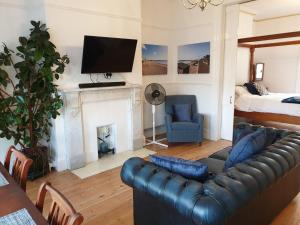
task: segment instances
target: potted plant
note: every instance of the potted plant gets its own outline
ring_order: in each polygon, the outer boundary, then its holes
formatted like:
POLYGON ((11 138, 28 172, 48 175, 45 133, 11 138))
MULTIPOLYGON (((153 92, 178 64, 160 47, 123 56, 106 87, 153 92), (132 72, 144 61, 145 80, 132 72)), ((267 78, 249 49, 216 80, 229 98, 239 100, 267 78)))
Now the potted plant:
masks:
POLYGON ((56 51, 56 46, 50 41, 50 37, 46 25, 39 22, 31 21, 32 27, 28 38, 24 37, 19 37, 19 45, 16 52, 12 51, 3 43, 3 49, 0 53, 0 138, 13 139, 15 144, 21 146, 23 152, 34 161, 32 168, 29 174, 31 180, 49 173, 49 160, 47 147, 45 145, 50 139, 51 120, 56 118, 59 114, 59 109, 63 107, 63 102, 54 81, 59 79, 60 75, 64 73, 65 66, 69 63, 69 59, 66 55, 62 56, 56 51))

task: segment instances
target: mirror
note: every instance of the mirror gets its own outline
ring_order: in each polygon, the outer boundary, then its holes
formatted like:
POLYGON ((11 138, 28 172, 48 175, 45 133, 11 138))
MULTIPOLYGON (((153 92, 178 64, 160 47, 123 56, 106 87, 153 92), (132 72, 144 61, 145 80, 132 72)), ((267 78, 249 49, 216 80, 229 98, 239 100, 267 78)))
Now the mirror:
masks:
POLYGON ((264 63, 257 63, 255 67, 255 81, 261 81, 263 80, 264 72, 264 63))

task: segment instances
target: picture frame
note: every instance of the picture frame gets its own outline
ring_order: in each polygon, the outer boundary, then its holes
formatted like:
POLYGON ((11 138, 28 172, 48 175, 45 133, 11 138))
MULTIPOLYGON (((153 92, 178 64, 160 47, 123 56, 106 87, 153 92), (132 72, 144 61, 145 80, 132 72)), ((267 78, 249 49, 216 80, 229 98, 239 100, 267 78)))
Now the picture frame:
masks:
POLYGON ((211 47, 211 43, 209 42, 200 42, 202 43, 197 43, 182 45, 178 46, 178 55, 177 70, 179 75, 200 74, 209 74, 210 72, 210 59, 211 53, 210 51, 211 47))
POLYGON ((264 63, 256 63, 255 66, 255 81, 262 81, 264 77, 264 73, 265 65, 264 63))
POLYGON ((167 75, 168 73, 168 46, 164 45, 148 44, 143 44, 142 47, 142 72, 143 76, 160 75, 167 75))

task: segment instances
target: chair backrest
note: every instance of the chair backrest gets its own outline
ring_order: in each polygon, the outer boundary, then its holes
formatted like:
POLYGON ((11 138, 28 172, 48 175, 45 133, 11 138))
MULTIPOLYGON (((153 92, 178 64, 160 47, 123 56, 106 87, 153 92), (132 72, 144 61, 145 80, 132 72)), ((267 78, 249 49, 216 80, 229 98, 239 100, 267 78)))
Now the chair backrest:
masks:
POLYGON ((28 175, 28 173, 33 161, 25 156, 24 154, 17 150, 14 146, 10 146, 7 152, 4 165, 8 172, 11 172, 11 174, 14 179, 21 187, 25 192, 26 190, 26 186, 28 175), (14 158, 14 162, 13 163, 12 157, 14 158), (12 161, 13 165, 11 166, 12 161))
POLYGON ((178 104, 191 104, 192 108, 192 113, 197 113, 197 105, 196 96, 194 95, 169 95, 171 96, 166 96, 165 111, 168 114, 173 114, 173 105, 178 104))
POLYGON ((38 193, 36 204, 36 206, 41 213, 43 213, 43 211, 45 199, 47 192, 50 194, 52 201, 51 207, 50 207, 48 215, 47 220, 50 225, 80 225, 83 221, 83 216, 75 211, 75 210, 71 204, 59 191, 52 187, 50 183, 46 182, 41 185, 41 186, 38 193))

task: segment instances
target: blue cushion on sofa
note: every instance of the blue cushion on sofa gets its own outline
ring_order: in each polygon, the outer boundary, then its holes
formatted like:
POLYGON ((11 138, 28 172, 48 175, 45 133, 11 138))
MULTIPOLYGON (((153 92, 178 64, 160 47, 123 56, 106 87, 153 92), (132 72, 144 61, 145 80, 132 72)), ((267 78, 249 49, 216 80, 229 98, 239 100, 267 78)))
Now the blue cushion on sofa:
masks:
POLYGON ((249 134, 244 137, 234 146, 227 159, 225 163, 225 167, 224 168, 225 170, 236 165, 237 164, 246 160, 253 156, 253 155, 258 153, 264 149, 266 141, 266 130, 264 129, 260 129, 253 133, 249 134))
POLYGON ((173 104, 174 118, 175 116, 174 120, 177 122, 191 122, 192 120, 192 113, 191 104, 175 104, 174 106, 173 104))
POLYGON ((233 140, 232 146, 233 144, 233 146, 237 144, 242 138, 254 132, 255 131, 250 128, 250 127, 246 127, 243 129, 234 129, 233 140))
POLYGON ((181 175, 186 178, 193 179, 199 181, 204 181, 207 179, 208 175, 208 166, 196 161, 186 160, 178 158, 173 157, 163 156, 152 155, 151 157, 150 155, 150 160, 156 165, 177 174, 181 175))
POLYGON ((242 138, 249 134, 258 130, 266 130, 266 140, 265 147, 266 147, 272 144, 277 140, 281 138, 278 137, 278 130, 274 128, 267 127, 263 127, 258 125, 251 125, 247 123, 240 123, 236 125, 233 132, 233 146, 239 142, 242 138))
POLYGON ((277 130, 273 128, 258 128, 261 129, 265 129, 266 131, 266 138, 265 147, 266 147, 273 144, 274 143, 278 140, 277 134, 277 130))

